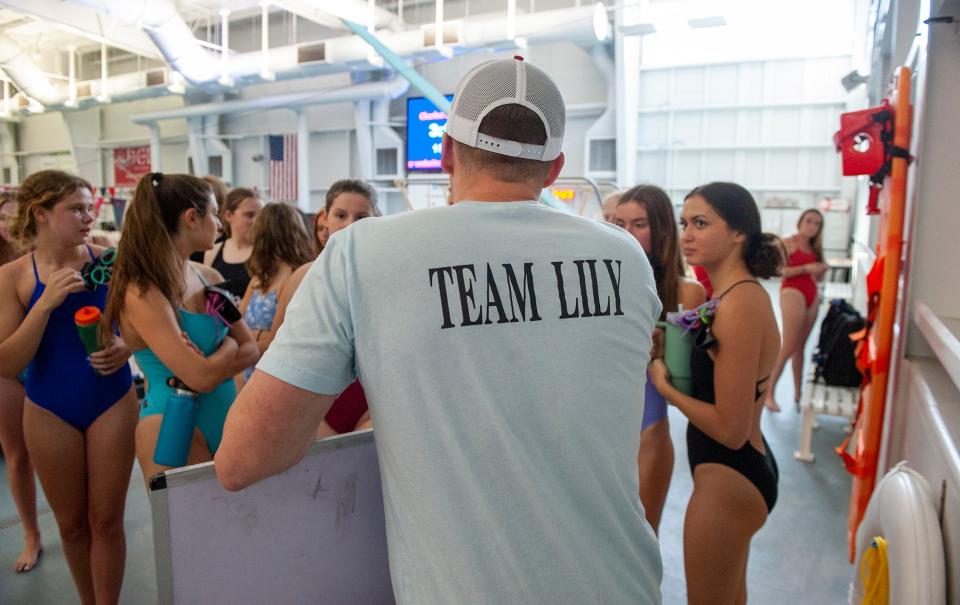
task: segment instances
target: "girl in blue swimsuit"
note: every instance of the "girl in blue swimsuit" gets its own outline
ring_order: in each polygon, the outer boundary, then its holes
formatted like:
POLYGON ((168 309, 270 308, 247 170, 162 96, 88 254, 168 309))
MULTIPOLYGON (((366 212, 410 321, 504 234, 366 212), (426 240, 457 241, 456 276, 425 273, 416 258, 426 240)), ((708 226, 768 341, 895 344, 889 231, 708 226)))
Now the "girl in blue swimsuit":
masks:
POLYGON ((200 395, 196 426, 187 463, 209 462, 218 447, 226 414, 237 393, 232 377, 257 360, 256 344, 242 319, 230 324, 217 313, 208 313, 206 286, 223 280, 216 270, 188 261, 192 253, 212 249, 218 228, 217 207, 211 187, 201 179, 188 175, 152 173, 141 179, 126 210, 122 235, 113 272, 113 283, 100 331, 116 326, 134 351, 148 386, 136 430, 136 453, 146 481, 165 468, 152 460, 170 389, 166 381, 174 376, 200 395))
POLYGON ((778 469, 760 428, 763 401, 780 347, 780 335, 770 298, 757 280, 778 275, 783 262, 782 247, 777 237, 761 232, 760 214, 750 192, 734 183, 711 183, 694 189, 686 198, 682 209, 680 243, 688 263, 705 267, 717 297, 698 311, 692 358, 693 396, 688 396, 673 387, 662 359, 651 362, 650 375, 655 387, 688 418, 687 447, 694 487, 684 523, 684 554, 689 605, 747 603, 746 569, 751 539, 764 524, 777 498, 778 469))
MULTIPOLYGON (((251 276, 251 281, 244 294, 240 307, 244 320, 253 332, 258 348, 258 352, 262 355, 272 341, 275 334, 273 322, 278 306, 279 293, 291 276, 296 268, 314 259, 310 238, 303 220, 298 210, 287 204, 276 203, 266 205, 255 219, 251 236, 253 247, 246 266, 251 276)), ((243 371, 244 381, 250 378, 254 368, 252 366, 243 371)))
MULTIPOLYGON (((705 291, 699 283, 685 277, 673 207, 669 197, 662 189, 653 185, 639 185, 623 193, 616 201, 613 222, 633 235, 647 255, 653 269, 658 295, 663 306, 663 314, 677 310, 678 304, 687 309, 694 308, 705 301, 705 291)), ((670 436, 666 400, 653 386, 648 376, 646 384, 640 448, 637 457, 639 476, 640 496, 648 523, 657 531, 671 480, 674 464, 674 449, 670 436)), ((652 357, 662 356, 662 347, 656 346, 652 357)), ((662 331, 658 329, 657 343, 662 343, 662 331)))
POLYGON ((5 378, 12 378, 29 364, 25 385, 26 397, 23 415, 24 435, 29 454, 59 527, 63 549, 82 603, 117 602, 121 588, 125 556, 123 513, 133 458, 133 436, 136 419, 136 398, 128 362, 130 352, 121 339, 108 330, 100 337, 101 350, 88 356, 74 324, 74 313, 83 306, 103 307, 107 292, 106 279, 80 275, 85 264, 96 261, 104 250, 86 244, 94 218, 90 184, 81 179, 60 171, 47 170, 32 174, 19 187, 17 214, 10 232, 26 247, 32 247, 32 252, 0 268, 0 353, 0 367, 5 378))

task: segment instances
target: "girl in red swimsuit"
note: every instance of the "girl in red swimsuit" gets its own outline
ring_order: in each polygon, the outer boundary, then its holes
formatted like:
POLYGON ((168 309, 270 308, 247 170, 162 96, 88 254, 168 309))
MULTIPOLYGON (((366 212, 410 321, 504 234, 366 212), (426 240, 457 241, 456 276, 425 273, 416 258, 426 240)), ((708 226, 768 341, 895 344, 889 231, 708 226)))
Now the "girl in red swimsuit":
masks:
POLYGON ((771 387, 767 392, 764 403, 767 408, 775 412, 781 410, 774 397, 777 383, 788 360, 791 360, 795 387, 794 400, 798 405, 800 397, 805 345, 817 316, 819 295, 817 282, 823 277, 829 266, 823 262, 822 239, 823 215, 816 209, 808 209, 801 214, 797 224, 798 232, 784 240, 787 254, 787 265, 784 272, 780 298, 783 340, 779 356, 772 377, 771 387))

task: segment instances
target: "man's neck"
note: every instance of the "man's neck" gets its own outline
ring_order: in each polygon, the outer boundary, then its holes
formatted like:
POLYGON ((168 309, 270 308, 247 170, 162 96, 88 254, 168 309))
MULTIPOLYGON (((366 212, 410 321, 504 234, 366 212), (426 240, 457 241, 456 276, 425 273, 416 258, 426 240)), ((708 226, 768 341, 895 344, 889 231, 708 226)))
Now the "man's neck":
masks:
POLYGON ((454 203, 462 201, 497 202, 511 202, 537 200, 542 190, 540 187, 532 186, 528 183, 512 183, 500 181, 484 177, 480 177, 465 183, 456 183, 460 186, 454 186, 454 203))

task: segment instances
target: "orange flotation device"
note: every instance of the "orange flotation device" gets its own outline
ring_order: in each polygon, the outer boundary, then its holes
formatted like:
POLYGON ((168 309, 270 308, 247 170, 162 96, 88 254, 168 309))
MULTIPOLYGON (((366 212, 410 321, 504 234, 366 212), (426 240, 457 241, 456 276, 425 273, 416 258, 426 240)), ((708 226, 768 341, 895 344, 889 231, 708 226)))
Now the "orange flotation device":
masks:
POLYGON ((888 156, 882 172, 883 186, 879 193, 880 218, 876 261, 867 278, 868 309, 866 333, 858 335, 862 340, 857 363, 864 377, 856 421, 855 446, 852 454, 847 452, 846 443, 837 448, 853 477, 848 518, 849 561, 853 562, 857 532, 875 485, 883 434, 884 416, 889 383, 889 375, 897 310, 899 281, 902 268, 901 258, 903 249, 909 155, 912 121, 913 117, 910 102, 910 70, 902 66, 897 73, 896 89, 889 104, 885 102, 883 108, 892 114, 892 141, 886 141, 888 156))

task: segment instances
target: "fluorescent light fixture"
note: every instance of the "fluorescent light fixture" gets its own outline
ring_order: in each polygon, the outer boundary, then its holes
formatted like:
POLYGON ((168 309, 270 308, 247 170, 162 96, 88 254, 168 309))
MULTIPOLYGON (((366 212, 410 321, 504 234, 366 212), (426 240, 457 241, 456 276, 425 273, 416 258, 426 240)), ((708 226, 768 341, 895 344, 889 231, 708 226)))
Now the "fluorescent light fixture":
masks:
POLYGON ((657 16, 652 21, 626 26, 620 28, 621 33, 626 36, 642 36, 660 33, 678 33, 685 32, 691 29, 700 29, 727 26, 728 22, 725 16, 717 15, 692 18, 685 18, 673 13, 657 16))
POLYGON ((651 23, 641 23, 633 25, 621 27, 620 30, 623 36, 641 36, 654 34, 658 31, 655 25, 651 23))
POLYGON ((692 29, 700 29, 705 28, 720 27, 728 25, 726 17, 717 15, 719 16, 711 16, 687 19, 688 26, 692 29))

